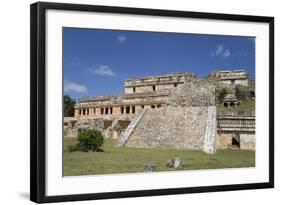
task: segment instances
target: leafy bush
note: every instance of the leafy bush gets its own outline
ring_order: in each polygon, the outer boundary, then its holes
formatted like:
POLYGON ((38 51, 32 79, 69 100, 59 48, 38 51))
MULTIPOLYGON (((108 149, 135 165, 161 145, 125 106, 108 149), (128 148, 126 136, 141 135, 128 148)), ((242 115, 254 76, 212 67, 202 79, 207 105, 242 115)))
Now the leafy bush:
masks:
POLYGON ((223 88, 219 90, 217 96, 219 104, 220 102, 221 104, 223 100, 227 93, 227 92, 226 88, 223 88))
POLYGON ((101 132, 95 129, 86 129, 88 130, 83 130, 79 132, 78 137, 78 144, 77 144, 73 147, 69 147, 69 151, 73 151, 74 150, 86 152, 90 151, 94 152, 95 151, 102 151, 102 149, 100 148, 104 142, 104 138, 101 132))
POLYGON ((235 93, 236 95, 240 95, 241 93, 241 89, 242 89, 240 85, 236 85, 235 88, 235 93))

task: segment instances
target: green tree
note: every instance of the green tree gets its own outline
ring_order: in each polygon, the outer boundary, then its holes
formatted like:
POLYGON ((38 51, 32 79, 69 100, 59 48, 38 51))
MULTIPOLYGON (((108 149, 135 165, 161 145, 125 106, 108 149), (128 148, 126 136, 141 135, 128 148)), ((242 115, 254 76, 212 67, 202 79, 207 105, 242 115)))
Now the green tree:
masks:
POLYGON ((217 95, 219 103, 222 103, 223 100, 227 93, 227 92, 226 88, 221 88, 223 89, 219 90, 217 95))
POLYGON ((64 95, 64 117, 69 117, 74 116, 74 105, 76 101, 69 96, 68 95, 64 95))

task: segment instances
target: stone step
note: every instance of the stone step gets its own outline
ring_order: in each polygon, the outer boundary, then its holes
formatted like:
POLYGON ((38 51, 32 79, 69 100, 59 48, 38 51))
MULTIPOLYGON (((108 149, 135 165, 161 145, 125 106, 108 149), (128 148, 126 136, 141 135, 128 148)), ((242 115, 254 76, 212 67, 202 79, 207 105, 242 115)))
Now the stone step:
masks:
POLYGON ((127 141, 126 146, 131 147, 159 148, 175 148, 198 149, 202 149, 204 144, 204 140, 208 110, 207 107, 162 107, 164 108, 152 109, 148 109, 139 121, 138 125, 134 128, 134 132, 132 132, 130 137, 127 141))
POLYGON ((119 147, 123 147, 129 139, 135 128, 146 111, 146 107, 145 109, 143 109, 138 113, 137 113, 129 125, 126 129, 123 135, 119 141, 118 142, 116 146, 119 147))
POLYGON ((203 151, 209 154, 214 154, 216 150, 216 145, 217 127, 217 111, 216 106, 209 106, 208 109, 208 114, 206 126, 205 135, 204 140, 203 151))

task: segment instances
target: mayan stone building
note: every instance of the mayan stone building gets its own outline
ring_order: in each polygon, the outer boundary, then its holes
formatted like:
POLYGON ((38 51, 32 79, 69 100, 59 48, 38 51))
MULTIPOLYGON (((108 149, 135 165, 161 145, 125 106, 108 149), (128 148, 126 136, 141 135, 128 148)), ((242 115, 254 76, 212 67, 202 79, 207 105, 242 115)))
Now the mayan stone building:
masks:
POLYGON ((196 77, 194 74, 184 73, 164 74, 164 75, 140 77, 129 79, 125 81, 125 93, 120 95, 112 96, 101 96, 84 99, 82 99, 76 104, 75 109, 75 117, 88 116, 95 116, 97 117, 110 115, 114 117, 118 117, 122 115, 126 115, 129 117, 144 108, 158 108, 165 104, 171 93, 177 86, 182 84, 196 79, 196 77))
POLYGON ((247 86, 249 83, 249 77, 248 73, 244 70, 235 70, 231 71, 217 71, 213 72, 210 76, 219 79, 219 80, 221 84, 230 85, 240 85, 247 86))
MULTIPOLYGON (((74 105, 75 113, 74 117, 64 118, 64 131, 66 137, 75 137, 80 129, 93 128, 101 130, 106 137, 118 139, 117 146, 121 147, 123 146, 149 148, 166 148, 199 149, 211 154, 215 152, 217 148, 221 148, 225 149, 237 146, 242 149, 255 149, 255 117, 253 113, 249 114, 227 113, 220 113, 217 107, 216 96, 216 84, 210 83, 204 79, 199 79, 193 73, 183 72, 178 73, 172 73, 153 76, 146 76, 127 79, 124 84, 124 93, 113 96, 99 96, 81 99, 74 105)), ((220 71, 214 72, 207 77, 214 79, 220 85, 231 87, 234 85, 248 86, 248 74, 243 70, 235 71, 220 71)))

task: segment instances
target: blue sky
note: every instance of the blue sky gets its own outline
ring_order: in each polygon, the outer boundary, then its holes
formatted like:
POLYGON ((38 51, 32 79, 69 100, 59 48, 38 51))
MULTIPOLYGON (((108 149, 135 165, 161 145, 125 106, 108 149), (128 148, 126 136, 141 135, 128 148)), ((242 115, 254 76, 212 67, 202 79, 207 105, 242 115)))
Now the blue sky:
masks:
POLYGON ((90 29, 68 28, 64 28, 63 32, 64 82, 64 94, 67 94, 77 99, 89 96, 104 95, 113 95, 124 92, 124 83, 125 79, 136 76, 149 75, 171 72, 193 72, 199 77, 204 77, 215 70, 220 70, 245 69, 249 72, 250 78, 255 79, 255 39, 250 37, 228 36, 188 34, 148 32, 122 31, 90 29))

